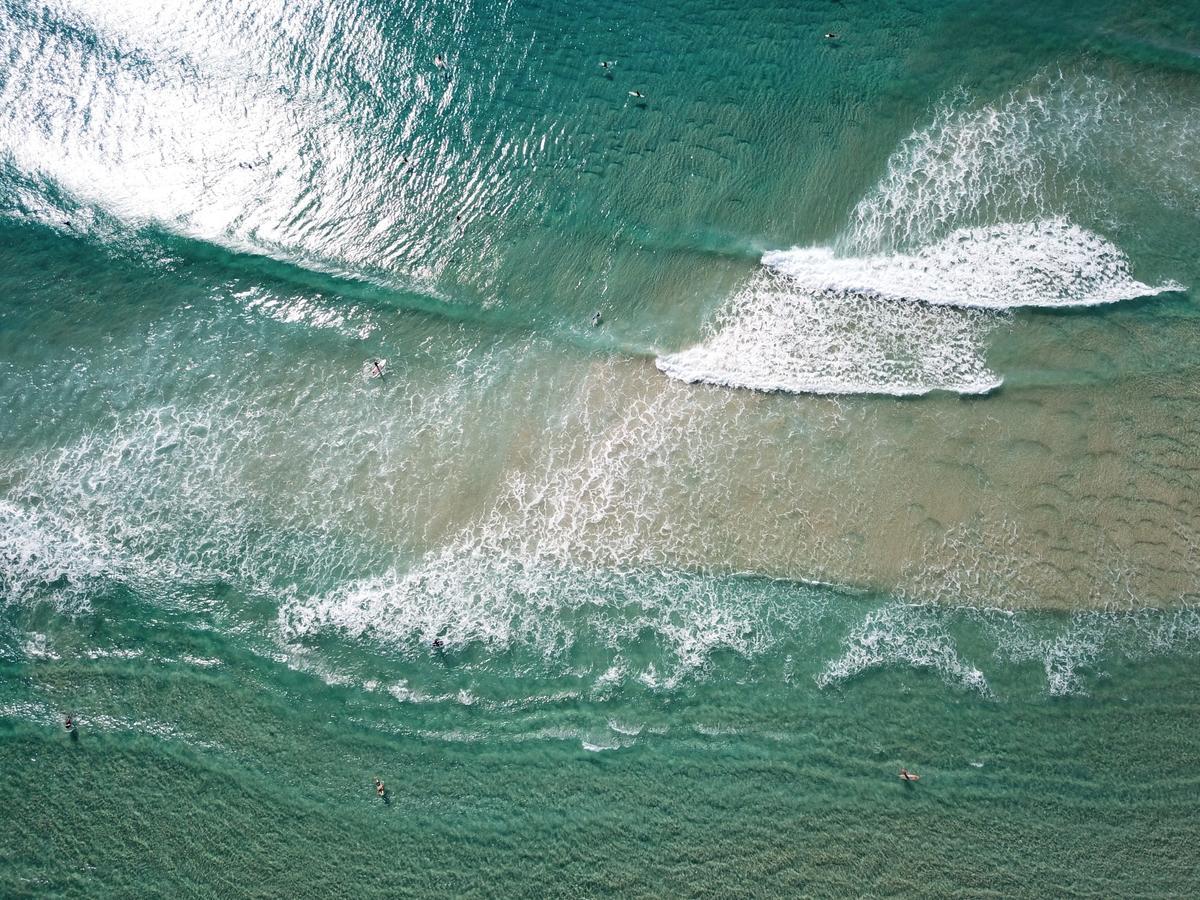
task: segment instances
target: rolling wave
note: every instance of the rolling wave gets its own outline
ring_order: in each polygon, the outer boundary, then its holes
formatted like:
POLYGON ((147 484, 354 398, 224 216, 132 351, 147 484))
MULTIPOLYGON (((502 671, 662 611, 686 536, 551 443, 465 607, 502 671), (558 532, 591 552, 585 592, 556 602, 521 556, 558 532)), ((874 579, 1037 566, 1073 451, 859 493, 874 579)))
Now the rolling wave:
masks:
POLYGON ((765 391, 825 394, 869 393, 908 396, 943 390, 982 395, 1000 386, 1002 379, 988 368, 984 360, 985 338, 1000 320, 985 311, 947 308, 903 302, 843 289, 815 287, 788 275, 766 270, 759 273, 728 303, 703 342, 684 351, 658 356, 656 366, 668 376, 690 383, 700 382, 765 391))
POLYGON ((1114 242, 1073 222, 1061 211, 1072 204, 1105 204, 1094 173, 1120 160, 1151 189, 1177 195, 1184 147, 1200 121, 1194 110, 1177 110, 1148 93, 1144 99, 1099 78, 1042 76, 997 103, 977 105, 963 93, 937 108, 931 123, 914 131, 892 154, 878 183, 861 198, 835 246, 769 251, 762 258, 763 269, 725 304, 698 345, 657 357, 658 369, 685 382, 795 393, 917 395, 939 390, 978 395, 995 389, 1003 379, 985 363, 988 336, 1014 309, 1085 307, 1185 290, 1177 281, 1146 284, 1133 276, 1128 256, 1114 242), (1158 137, 1129 158, 1121 149, 1134 136, 1152 131, 1158 137))
POLYGON ((987 227, 958 229, 942 240, 915 253, 844 258, 822 247, 765 253, 762 264, 786 275, 803 288, 901 300, 914 300, 929 304, 996 309, 1031 307, 1072 307, 1112 303, 1184 289, 1178 282, 1168 281, 1152 286, 1133 279, 1126 255, 1113 243, 1062 218, 1026 223, 1008 223, 987 227))

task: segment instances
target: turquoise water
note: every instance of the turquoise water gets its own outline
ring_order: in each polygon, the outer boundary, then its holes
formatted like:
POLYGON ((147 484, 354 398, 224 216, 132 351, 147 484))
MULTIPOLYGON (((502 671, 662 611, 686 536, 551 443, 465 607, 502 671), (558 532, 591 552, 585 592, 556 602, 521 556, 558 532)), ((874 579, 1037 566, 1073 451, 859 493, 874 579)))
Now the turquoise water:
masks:
POLYGON ((6 896, 729 896, 816 895, 1183 896, 1197 893, 1200 586, 1199 278, 1200 9, 1188 4, 762 3, 569 4, 167 3, 133 6, 69 0, 0 5, 0 796, 9 814, 0 839, 0 892, 6 896))

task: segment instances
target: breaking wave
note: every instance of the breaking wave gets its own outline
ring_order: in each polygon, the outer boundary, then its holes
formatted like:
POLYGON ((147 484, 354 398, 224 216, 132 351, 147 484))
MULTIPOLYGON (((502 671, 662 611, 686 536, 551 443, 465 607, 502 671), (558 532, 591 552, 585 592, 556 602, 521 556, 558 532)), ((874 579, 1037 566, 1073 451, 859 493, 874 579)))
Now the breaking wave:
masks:
POLYGON ((725 306, 704 342, 680 352, 658 356, 656 366, 668 376, 690 383, 700 382, 765 391, 828 394, 876 393, 903 396, 943 390, 982 395, 1000 386, 1002 379, 988 368, 984 359, 985 338, 1000 320, 984 312, 907 303, 844 289, 815 287, 789 275, 766 270, 759 273, 725 306))
POLYGON ((934 244, 956 229, 987 226, 999 222, 1031 222, 1062 214, 1072 207, 1083 207, 1095 221, 1107 219, 1116 194, 1150 192, 1167 204, 1195 202, 1197 169, 1191 149, 1200 137, 1200 108, 1181 102, 1177 90, 1161 91, 1148 82, 1126 85, 1087 73, 1055 73, 1037 75, 1026 85, 990 102, 980 102, 963 90, 937 105, 928 124, 914 130, 889 157, 882 176, 857 204, 839 246, 849 255, 907 251, 934 244))
POLYGON ((845 258, 821 248, 767 252, 762 264, 786 275, 803 288, 901 300, 916 300, 927 304, 996 309, 1027 307, 1071 307, 1111 303, 1183 289, 1178 283, 1169 281, 1152 287, 1133 278, 1126 255, 1115 244, 1060 217, 1034 222, 959 229, 943 239, 912 254, 894 254, 845 258))
POLYGON ((1187 181, 1178 164, 1200 119, 1189 110, 1182 117, 1152 97, 1139 98, 1099 78, 1037 77, 1028 87, 994 103, 978 105, 962 93, 936 109, 930 124, 913 132, 890 157, 880 181, 859 201, 833 247, 796 248, 765 253, 761 270, 723 306, 699 345, 657 357, 658 368, 675 379, 734 387, 822 394, 863 393, 913 395, 938 390, 984 394, 1002 382, 985 364, 987 337, 1004 318, 982 313, 1029 307, 1063 308, 1112 303, 1185 289, 1173 280, 1150 285, 1134 278, 1128 256, 1112 241, 1071 221, 1066 211, 1081 204, 1092 211, 1088 218, 1104 218, 1096 168, 1128 168, 1134 181, 1174 196, 1187 181), (1126 153, 1131 136, 1152 131, 1157 135, 1152 148, 1126 153))

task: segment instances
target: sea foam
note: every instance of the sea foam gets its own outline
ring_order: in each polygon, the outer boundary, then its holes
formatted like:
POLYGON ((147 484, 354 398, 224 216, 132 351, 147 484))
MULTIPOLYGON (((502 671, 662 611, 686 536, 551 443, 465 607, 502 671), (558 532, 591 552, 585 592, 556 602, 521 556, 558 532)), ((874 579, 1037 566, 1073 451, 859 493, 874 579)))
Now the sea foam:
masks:
POLYGON ((1173 280, 1150 286, 1132 277, 1128 258, 1115 244, 1060 217, 1026 223, 1005 223, 993 226, 957 229, 943 239, 912 254, 896 253, 842 258, 829 249, 817 248, 767 252, 762 264, 791 278, 800 289, 923 302, 927 304, 996 309, 1027 307, 1069 307, 1111 303, 1184 289, 1173 280))
POLYGON ((843 654, 828 662, 816 678, 817 685, 824 687, 844 682, 869 670, 894 667, 933 670, 947 682, 991 696, 991 691, 983 672, 963 658, 939 610, 929 610, 922 605, 894 604, 871 611, 845 638, 843 654))
POLYGON ((827 394, 874 393, 904 396, 944 390, 967 394, 984 394, 1000 386, 1001 378, 987 367, 984 357, 985 338, 999 320, 981 311, 943 308, 897 301, 879 295, 811 284, 786 274, 766 269, 756 275, 726 304, 700 345, 657 357, 656 366, 668 376, 687 382, 701 382, 766 391, 827 394))
POLYGON ((1004 319, 967 310, 1002 311, 1026 307, 1072 307, 1111 303, 1185 289, 1173 280, 1150 285, 1134 278, 1128 256, 1112 241, 1069 220, 1067 209, 1092 209, 1088 219, 1105 219, 1095 169, 1107 171, 1131 138, 1153 129, 1168 146, 1165 151, 1138 150, 1128 162, 1149 188, 1179 182, 1176 160, 1200 119, 1191 110, 1182 118, 1151 98, 1145 104, 1100 78, 1038 76, 1024 89, 992 103, 979 104, 963 92, 948 99, 890 155, 882 176, 856 205, 840 235, 828 246, 771 251, 762 256, 763 267, 720 310, 699 344, 657 358, 657 367, 672 378, 735 387, 825 394, 860 393, 911 395, 943 390, 967 394, 987 393, 1002 381, 985 363, 988 334, 1004 319))

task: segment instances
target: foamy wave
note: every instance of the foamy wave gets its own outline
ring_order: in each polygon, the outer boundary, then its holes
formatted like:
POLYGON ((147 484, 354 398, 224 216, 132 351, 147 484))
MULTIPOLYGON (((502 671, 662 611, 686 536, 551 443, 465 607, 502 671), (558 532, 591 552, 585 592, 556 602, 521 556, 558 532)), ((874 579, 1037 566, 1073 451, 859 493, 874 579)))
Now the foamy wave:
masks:
POLYGON ((1134 279, 1127 255, 1113 242, 1070 221, 1065 213, 1082 200, 1090 220, 1100 215, 1093 201, 1125 145, 1150 131, 1163 134, 1163 148, 1137 151, 1129 163, 1149 186, 1180 183, 1179 164, 1200 121, 1194 109, 1180 116, 1148 94, 1146 104, 1098 78, 1037 77, 1028 88, 994 104, 977 106, 960 94, 936 111, 932 123, 913 132, 889 158, 884 176, 858 203, 834 248, 798 248, 764 254, 763 263, 774 278, 759 272, 724 308, 700 345, 657 358, 658 369, 679 380, 755 389, 825 394, 860 393, 914 395, 940 389, 967 394, 987 393, 1002 382, 985 364, 985 340, 996 321, 962 311, 1105 304, 1185 289, 1174 280, 1152 285, 1134 279))
POLYGON ((48 590, 60 605, 73 606, 85 604, 87 592, 98 583, 119 577, 131 568, 131 562, 107 541, 84 528, 81 524, 47 511, 26 509, 5 500, 0 500, 0 588, 8 602, 18 602, 38 592, 48 590))
POLYGON ((818 685, 825 687, 846 681, 869 670, 890 667, 905 667, 933 670, 949 683, 990 695, 991 691, 982 671, 963 660, 940 616, 930 614, 922 606, 894 605, 872 611, 846 638, 842 655, 828 663, 816 678, 818 685))
MULTIPOLYGON (((750 657, 788 632, 778 624, 783 612, 735 580, 667 572, 584 570, 458 546, 431 554, 411 570, 363 580, 326 596, 293 599, 280 606, 279 625, 286 641, 329 630, 392 651, 425 653, 434 639, 441 640, 447 653, 477 643, 499 653, 519 646, 549 662, 566 658, 569 650, 582 640, 619 653, 627 644, 653 634, 670 668, 662 674, 648 670, 635 677, 652 690, 674 690, 684 679, 707 670, 713 653, 723 650, 750 657)), ((597 675, 597 687, 610 688, 614 679, 635 676, 612 664, 597 675)), ((406 690, 403 699, 414 699, 406 690)))
POLYGON ((789 277, 800 287, 814 291, 843 292, 933 304, 1000 309, 1023 307, 1065 307, 1112 303, 1184 288, 1170 281, 1152 287, 1131 277, 1127 256, 1113 243, 1060 217, 1029 223, 1007 223, 989 227, 957 229, 944 239, 913 254, 885 254, 861 257, 839 257, 829 249, 817 248, 768 252, 762 263, 789 277))
POLYGON ((1034 77, 1026 86, 996 100, 981 104, 964 91, 951 96, 935 110, 931 121, 905 139, 888 160, 884 175, 856 206, 842 246, 855 255, 931 245, 955 229, 1008 221, 1033 221, 1061 214, 1078 201, 1099 216, 1112 191, 1150 191, 1170 203, 1195 195, 1196 167, 1192 150, 1200 133, 1200 109, 1182 101, 1178 89, 1158 90, 1151 84, 1123 84, 1088 74, 1047 73, 1034 77))
POLYGON ((988 633, 996 645, 996 656, 1014 663, 1033 662, 1041 665, 1045 673, 1047 693, 1056 697, 1089 695, 1088 678, 1103 675, 1102 666, 1119 659, 1132 660, 1177 653, 1194 653, 1200 645, 1200 611, 1192 607, 1166 611, 1147 609, 1116 611, 1087 610, 1073 614, 1065 624, 1046 632, 1039 629, 1025 616, 994 613, 985 618, 988 633))
POLYGON ((701 382, 766 391, 829 394, 872 393, 905 396, 944 390, 967 394, 984 394, 998 387, 1002 381, 984 362, 984 339, 999 320, 983 312, 901 302, 845 289, 819 287, 800 279, 766 270, 753 277, 748 285, 729 302, 703 343, 677 353, 658 356, 656 366, 668 376, 690 383, 701 382))

